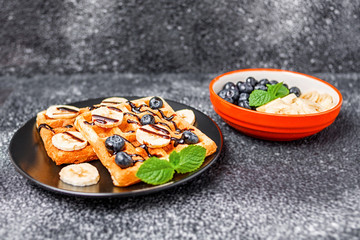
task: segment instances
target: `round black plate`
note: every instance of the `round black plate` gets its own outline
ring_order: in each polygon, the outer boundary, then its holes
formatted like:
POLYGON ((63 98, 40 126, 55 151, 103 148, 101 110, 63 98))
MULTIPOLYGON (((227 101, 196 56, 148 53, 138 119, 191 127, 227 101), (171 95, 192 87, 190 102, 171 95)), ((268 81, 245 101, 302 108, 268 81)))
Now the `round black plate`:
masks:
MULTIPOLYGON (((95 185, 84 187, 77 187, 63 183, 59 178, 59 172, 63 166, 57 166, 47 155, 35 126, 36 116, 31 119, 15 133, 10 143, 9 150, 12 161, 19 172, 34 183, 46 189, 65 194, 90 197, 123 197, 141 195, 152 193, 162 190, 168 189, 184 183, 199 175, 218 159, 223 145, 223 139, 221 131, 215 122, 207 116, 199 111, 189 106, 169 100, 165 100, 171 105, 174 110, 186 109, 190 109, 194 111, 196 118, 195 126, 212 139, 218 147, 215 153, 207 157, 201 167, 196 171, 186 174, 175 174, 174 178, 169 182, 165 184, 156 186, 140 183, 127 187, 117 187, 113 185, 110 175, 105 167, 97 160, 89 162, 98 169, 100 176, 100 181, 95 185)), ((82 107, 91 106, 100 102, 103 98, 99 98, 68 104, 73 106, 82 107)), ((140 97, 124 97, 130 100, 136 99, 140 97)))

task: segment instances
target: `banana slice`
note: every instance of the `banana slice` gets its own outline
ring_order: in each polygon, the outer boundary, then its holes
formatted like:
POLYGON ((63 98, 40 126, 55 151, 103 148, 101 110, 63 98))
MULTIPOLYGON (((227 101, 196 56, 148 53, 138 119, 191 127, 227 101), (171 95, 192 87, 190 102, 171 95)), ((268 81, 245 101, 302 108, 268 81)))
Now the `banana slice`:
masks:
POLYGON ((78 164, 72 164, 62 168, 60 172, 59 171, 60 178, 62 181, 68 184, 76 186, 87 186, 96 184, 99 181, 100 177, 98 171, 95 167, 88 163, 82 163, 78 164))
POLYGON ((295 100, 297 97, 294 93, 292 93, 288 95, 280 99, 286 104, 292 104, 295 100))
POLYGON ((110 97, 112 98, 107 98, 102 101, 101 104, 102 105, 110 106, 119 105, 119 104, 127 102, 128 100, 124 98, 116 97, 110 97))
POLYGON ((67 105, 52 105, 54 106, 50 106, 46 111, 46 116, 50 118, 56 119, 73 118, 77 116, 79 112, 80 109, 76 107, 67 105))
POLYGON ((136 131, 136 138, 139 143, 144 144, 151 148, 158 148, 163 147, 169 144, 171 140, 170 132, 158 124, 149 124, 143 126, 136 131))
POLYGON ((286 109, 288 105, 283 102, 280 98, 279 98, 257 108, 256 107, 256 111, 268 113, 272 113, 276 114, 283 110, 284 109, 286 109))
POLYGON ((309 100, 316 103, 318 100, 320 96, 320 94, 316 91, 312 91, 308 92, 300 96, 300 98, 309 100))
POLYGON ((329 109, 334 105, 333 103, 333 99, 331 95, 326 93, 322 93, 324 94, 321 94, 319 98, 317 103, 318 103, 324 107, 326 111, 327 110, 329 109))
POLYGON ((122 123, 123 117, 123 113, 121 109, 114 108, 110 106, 108 107, 101 107, 91 111, 92 115, 92 120, 95 124, 96 125, 103 128, 112 128, 118 126, 122 123))
POLYGON ((301 114, 310 114, 319 112, 323 111, 323 107, 315 102, 311 101, 312 100, 302 99, 298 98, 296 102, 295 102, 302 111, 301 114))
POLYGON ((79 150, 84 148, 87 146, 87 142, 80 132, 74 131, 66 131, 68 132, 59 133, 55 134, 52 138, 52 144, 57 148, 64 151, 70 151, 79 150))
POLYGON ((189 109, 185 109, 177 111, 176 110, 176 114, 181 117, 187 122, 192 125, 195 123, 195 115, 193 111, 189 109))

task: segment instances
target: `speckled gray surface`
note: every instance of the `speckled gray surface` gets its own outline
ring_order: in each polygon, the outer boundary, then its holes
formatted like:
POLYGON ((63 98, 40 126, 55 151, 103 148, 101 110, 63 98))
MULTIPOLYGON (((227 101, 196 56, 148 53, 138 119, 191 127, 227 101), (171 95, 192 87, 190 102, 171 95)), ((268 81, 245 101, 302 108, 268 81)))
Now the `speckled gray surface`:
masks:
POLYGON ((171 72, 217 73, 240 68, 261 67, 281 68, 303 72, 358 72, 360 65, 360 1, 304 0, 240 0, 207 0, 203 1, 181 0, 176 1, 158 0, 145 1, 135 0, 118 1, 72 0, 57 1, 35 0, 2 1, 0 11, 0 75, 16 75, 29 76, 40 73, 45 74, 57 74, 115 72, 156 73, 171 72))
POLYGON ((0 82, 1 101, 0 113, 0 239, 7 239, 360 239, 360 177, 359 104, 360 74, 314 74, 335 85, 343 93, 344 100, 343 107, 336 121, 324 131, 305 139, 291 142, 272 142, 259 140, 245 136, 223 123, 212 109, 207 88, 213 74, 94 74, 67 76, 45 75, 29 78, 1 77, 0 82), (8 144, 15 131, 40 110, 51 104, 65 103, 110 95, 158 95, 187 104, 205 113, 216 121, 224 134, 224 148, 220 159, 206 172, 189 183, 157 194, 123 199, 88 199, 58 195, 34 185, 19 174, 11 163, 8 151, 8 144))

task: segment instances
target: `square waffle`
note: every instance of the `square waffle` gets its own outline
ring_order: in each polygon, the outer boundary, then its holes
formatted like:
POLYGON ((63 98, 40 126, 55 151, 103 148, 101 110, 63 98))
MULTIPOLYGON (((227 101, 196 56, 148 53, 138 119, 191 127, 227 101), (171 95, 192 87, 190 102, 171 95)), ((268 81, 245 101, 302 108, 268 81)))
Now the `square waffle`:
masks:
MULTIPOLYGON (((80 163, 98 159, 95 153, 90 145, 84 142, 86 140, 78 137, 79 133, 74 126, 74 123, 76 116, 84 112, 88 111, 88 109, 84 108, 69 116, 64 116, 65 118, 59 116, 56 118, 52 118, 47 115, 47 110, 38 113, 36 120, 36 126, 38 130, 40 136, 42 140, 46 151, 49 157, 58 165, 65 164, 80 163), (76 150, 72 149, 64 150, 57 148, 58 144, 53 145, 53 137, 57 135, 55 138, 59 137, 58 134, 65 134, 68 138, 73 139, 82 143, 86 147, 76 150)), ((55 105, 50 108, 54 109, 55 105)), ((54 114, 49 116, 55 116, 54 114)), ((57 141, 59 142, 59 138, 57 141)))
POLYGON ((153 156, 160 158, 167 159, 172 151, 179 151, 189 145, 185 143, 183 135, 184 131, 193 132, 198 138, 198 142, 195 144, 206 148, 206 156, 210 155, 216 151, 217 147, 214 141, 213 141, 198 129, 187 122, 175 112, 165 100, 161 98, 163 105, 157 109, 150 108, 149 101, 154 97, 147 97, 145 98, 128 101, 117 104, 104 106, 100 104, 97 107, 109 108, 122 113, 122 119, 116 126, 103 128, 105 127, 100 125, 112 118, 99 118, 94 114, 94 110, 80 114, 76 119, 75 126, 82 134, 92 147, 102 163, 108 170, 112 178, 114 185, 122 187, 131 185, 141 181, 136 176, 136 172, 144 161, 153 156), (121 152, 124 152, 132 158, 133 164, 125 168, 118 165, 115 160, 116 154, 110 152, 107 148, 105 142, 107 138, 114 135, 120 135, 125 141, 125 145, 121 152), (142 124, 143 115, 151 115, 156 122, 149 124, 142 124))

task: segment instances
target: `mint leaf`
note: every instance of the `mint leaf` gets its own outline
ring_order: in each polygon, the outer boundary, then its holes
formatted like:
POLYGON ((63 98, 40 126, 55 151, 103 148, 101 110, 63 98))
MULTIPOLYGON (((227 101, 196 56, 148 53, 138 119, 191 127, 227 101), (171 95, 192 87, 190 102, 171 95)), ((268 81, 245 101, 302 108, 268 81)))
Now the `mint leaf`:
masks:
POLYGON ((249 99, 249 105, 251 106, 258 107, 263 105, 273 100, 273 97, 269 92, 261 90, 255 90, 250 94, 249 99))
POLYGON ((289 90, 284 86, 282 82, 276 84, 275 85, 267 84, 268 90, 267 90, 273 97, 273 99, 280 98, 285 96, 289 94, 289 90))
POLYGON ((287 96, 289 93, 289 89, 282 85, 281 86, 278 91, 277 91, 275 96, 277 97, 275 98, 281 98, 287 96))
POLYGON ((206 149, 203 147, 196 145, 191 145, 181 150, 179 153, 180 158, 178 162, 174 167, 177 172, 181 173, 185 173, 190 172, 195 170, 201 166, 205 158, 206 154, 206 149))
POLYGON ((269 84, 266 84, 267 88, 267 91, 259 90, 255 90, 250 94, 249 101, 249 105, 254 107, 258 107, 263 105, 277 98, 280 98, 285 96, 289 94, 289 90, 284 86, 282 82, 273 85, 269 84))
POLYGON ((149 184, 158 185, 165 183, 171 180, 175 172, 175 170, 180 173, 185 173, 190 172, 195 170, 201 166, 206 156, 206 148, 196 145, 191 145, 181 150, 180 152, 172 151, 169 157, 169 161, 161 159, 154 157, 152 157, 147 160, 141 165, 136 174, 139 179, 149 184))
POLYGON ((283 83, 281 82, 274 85, 268 84, 266 84, 267 88, 267 91, 271 94, 274 99, 276 98, 276 95, 279 90, 283 85, 283 83))
POLYGON ((169 156, 169 161, 170 163, 173 167, 174 168, 179 164, 180 160, 180 154, 178 152, 174 151, 173 150, 169 156))
POLYGON ((155 157, 151 157, 144 162, 137 171, 136 176, 144 182, 154 185, 159 185, 165 183, 169 181, 173 178, 174 170, 172 165, 166 160, 160 159, 155 157))

